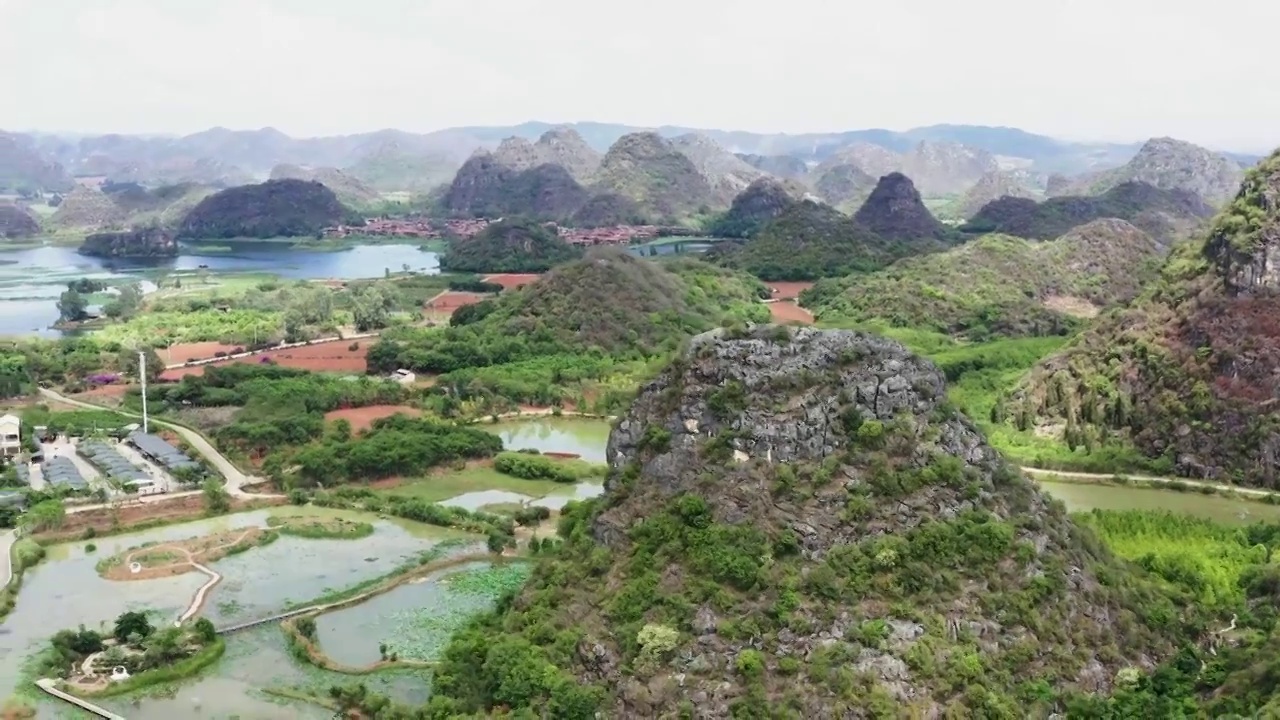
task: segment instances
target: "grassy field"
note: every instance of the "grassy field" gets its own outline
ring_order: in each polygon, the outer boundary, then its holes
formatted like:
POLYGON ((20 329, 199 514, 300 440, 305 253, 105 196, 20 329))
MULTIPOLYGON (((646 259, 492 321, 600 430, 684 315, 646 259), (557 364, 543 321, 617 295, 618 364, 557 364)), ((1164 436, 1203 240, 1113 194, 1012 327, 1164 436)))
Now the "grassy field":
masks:
POLYGON ((558 490, 566 489, 566 484, 545 480, 526 480, 505 475, 485 466, 474 466, 464 470, 407 481, 397 486, 381 489, 379 494, 405 496, 429 502, 440 502, 466 493, 493 490, 513 492, 539 498, 558 490))

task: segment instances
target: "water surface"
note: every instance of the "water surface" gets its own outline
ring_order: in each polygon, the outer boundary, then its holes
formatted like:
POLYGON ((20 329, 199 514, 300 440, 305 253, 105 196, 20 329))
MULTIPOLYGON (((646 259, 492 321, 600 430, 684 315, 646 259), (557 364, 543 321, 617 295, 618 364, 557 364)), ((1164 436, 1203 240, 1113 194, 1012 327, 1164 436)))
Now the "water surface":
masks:
POLYGON ((606 463, 605 450, 611 426, 608 421, 584 418, 562 417, 542 417, 523 420, 515 420, 476 426, 500 436, 507 450, 535 449, 541 452, 558 452, 579 454, 584 460, 594 463, 606 463))

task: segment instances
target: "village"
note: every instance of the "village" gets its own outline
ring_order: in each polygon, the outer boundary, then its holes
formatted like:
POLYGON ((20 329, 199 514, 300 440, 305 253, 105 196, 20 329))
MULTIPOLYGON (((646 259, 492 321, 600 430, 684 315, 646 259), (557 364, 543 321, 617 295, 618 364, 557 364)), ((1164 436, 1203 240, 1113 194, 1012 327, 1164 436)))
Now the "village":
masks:
MULTIPOLYGON (((374 236, 415 238, 427 240, 454 237, 470 237, 503 218, 447 219, 417 218, 394 219, 388 218, 371 218, 366 220, 364 225, 338 225, 324 229, 325 237, 338 239, 351 237, 374 236)), ((620 245, 649 240, 662 235, 697 235, 691 229, 653 225, 622 225, 594 228, 573 228, 560 226, 550 221, 547 226, 555 228, 560 237, 570 244, 585 246, 620 245)))

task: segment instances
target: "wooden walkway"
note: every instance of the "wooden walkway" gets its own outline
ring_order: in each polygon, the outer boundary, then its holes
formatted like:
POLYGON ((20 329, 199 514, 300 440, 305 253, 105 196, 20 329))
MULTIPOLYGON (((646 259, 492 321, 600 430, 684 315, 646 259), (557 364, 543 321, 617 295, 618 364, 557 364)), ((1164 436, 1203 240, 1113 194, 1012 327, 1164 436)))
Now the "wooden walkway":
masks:
POLYGON ((36 685, 43 691, 54 697, 76 706, 99 717, 109 720, 127 720, 122 716, 60 690, 56 686, 56 681, 51 679, 36 680, 36 685))

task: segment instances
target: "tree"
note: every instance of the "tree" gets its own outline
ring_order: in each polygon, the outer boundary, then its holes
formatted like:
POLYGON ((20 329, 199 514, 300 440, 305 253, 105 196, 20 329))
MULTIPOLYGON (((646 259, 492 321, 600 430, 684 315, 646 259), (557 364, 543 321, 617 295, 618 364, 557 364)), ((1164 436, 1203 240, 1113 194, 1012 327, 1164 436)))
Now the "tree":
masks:
POLYGON ((201 617, 194 624, 194 632, 206 643, 211 643, 217 638, 217 631, 213 623, 207 618, 201 617))
POLYGON ((59 528, 65 520, 65 508, 60 500, 54 499, 48 499, 40 502, 32 506, 23 518, 23 522, 26 528, 31 531, 36 531, 59 528))
POLYGON ((103 313, 112 318, 127 318, 135 314, 141 304, 142 296, 137 284, 126 284, 118 288, 118 295, 103 307, 103 313))
POLYGON ((230 508, 231 503, 229 494, 217 480, 210 478, 204 482, 202 490, 205 502, 206 510, 209 514, 219 514, 227 512, 230 508))
POLYGON ((137 611, 126 611, 116 618, 112 634, 119 643, 127 643, 131 637, 136 636, 142 638, 146 638, 154 632, 154 628, 150 623, 145 613, 137 611))
POLYGON ((75 290, 70 289, 61 293, 57 306, 62 320, 69 322, 77 322, 86 318, 88 304, 80 293, 75 290))
POLYGON ((388 324, 389 314, 395 305, 394 296, 379 285, 373 285, 354 292, 352 296, 352 309, 355 327, 359 331, 363 332, 384 327, 388 324))

